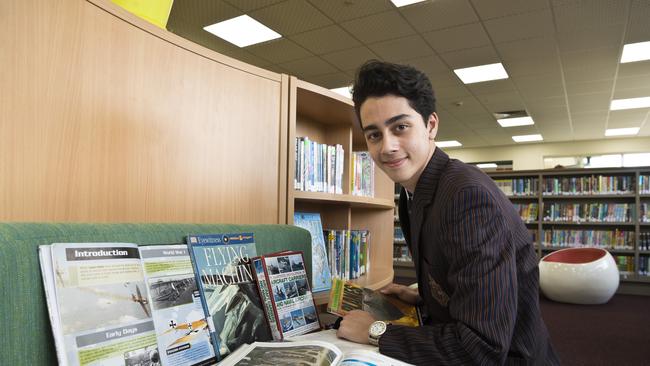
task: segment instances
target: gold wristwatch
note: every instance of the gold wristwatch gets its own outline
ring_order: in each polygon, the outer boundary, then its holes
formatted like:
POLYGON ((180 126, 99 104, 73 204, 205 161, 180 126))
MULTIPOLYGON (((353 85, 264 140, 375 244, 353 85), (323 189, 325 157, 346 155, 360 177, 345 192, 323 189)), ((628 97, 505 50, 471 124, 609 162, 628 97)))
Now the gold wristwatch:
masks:
POLYGON ((378 346, 380 337, 384 334, 387 329, 387 327, 390 323, 383 321, 376 321, 371 324, 369 331, 369 342, 371 345, 378 346))

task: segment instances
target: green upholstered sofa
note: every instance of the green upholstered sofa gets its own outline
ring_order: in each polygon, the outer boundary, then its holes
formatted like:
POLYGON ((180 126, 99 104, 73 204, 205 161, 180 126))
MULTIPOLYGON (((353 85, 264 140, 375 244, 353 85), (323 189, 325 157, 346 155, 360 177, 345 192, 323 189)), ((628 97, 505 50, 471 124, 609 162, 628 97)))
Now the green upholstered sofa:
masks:
POLYGON ((264 254, 286 249, 303 251, 308 274, 311 275, 311 239, 308 231, 295 227, 283 225, 181 224, 155 223, 135 224, 128 223, 108 224, 74 223, 0 223, 0 297, 0 337, 3 352, 0 358, 0 365, 55 365, 57 361, 42 283, 37 249, 38 245, 60 242, 128 242, 145 245, 183 243, 186 235, 192 233, 254 232, 258 254, 264 254))

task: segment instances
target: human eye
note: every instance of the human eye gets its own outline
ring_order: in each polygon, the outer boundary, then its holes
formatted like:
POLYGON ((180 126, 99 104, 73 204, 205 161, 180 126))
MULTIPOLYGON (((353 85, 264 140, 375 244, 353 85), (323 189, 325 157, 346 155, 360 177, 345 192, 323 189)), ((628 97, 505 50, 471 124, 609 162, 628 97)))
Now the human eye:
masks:
POLYGON ((395 127, 395 131, 399 132, 403 132, 409 128, 409 125, 405 123, 397 123, 395 127))
POLYGON ((380 137, 380 133, 375 131, 371 132, 367 132, 365 136, 367 141, 377 141, 380 137))

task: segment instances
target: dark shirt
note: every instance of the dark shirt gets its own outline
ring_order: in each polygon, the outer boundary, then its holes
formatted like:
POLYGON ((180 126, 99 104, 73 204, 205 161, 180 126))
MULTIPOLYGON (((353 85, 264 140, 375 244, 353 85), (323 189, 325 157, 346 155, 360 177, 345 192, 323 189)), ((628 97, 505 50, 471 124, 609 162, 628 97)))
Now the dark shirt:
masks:
POLYGON ((477 168, 448 157, 443 151, 437 148, 418 182, 411 202, 407 206, 405 190, 400 195, 400 222, 415 265, 423 312, 427 319, 424 326, 415 328, 391 325, 380 339, 379 348, 381 353, 416 365, 527 364, 552 365, 559 364, 540 313, 537 257, 530 234, 511 203, 490 178, 477 168))

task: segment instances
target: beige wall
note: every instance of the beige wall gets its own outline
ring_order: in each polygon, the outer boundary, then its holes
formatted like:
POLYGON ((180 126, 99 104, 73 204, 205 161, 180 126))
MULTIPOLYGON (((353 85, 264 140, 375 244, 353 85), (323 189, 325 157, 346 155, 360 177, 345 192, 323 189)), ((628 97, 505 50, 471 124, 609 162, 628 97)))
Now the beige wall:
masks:
POLYGON ((286 118, 286 77, 237 62, 195 45, 130 15, 107 0, 94 0, 98 5, 82 0, 48 1, 27 0, 23 1, 0 1, 0 84, 3 90, 0 99, 0 221, 190 222, 271 223, 285 222, 286 208, 286 118))
POLYGON ((631 139, 609 139, 554 143, 529 144, 483 148, 458 148, 454 149, 448 148, 444 150, 452 157, 467 162, 513 160, 513 170, 529 170, 544 169, 543 158, 553 156, 618 153, 637 152, 650 152, 650 138, 633 138, 631 139))

